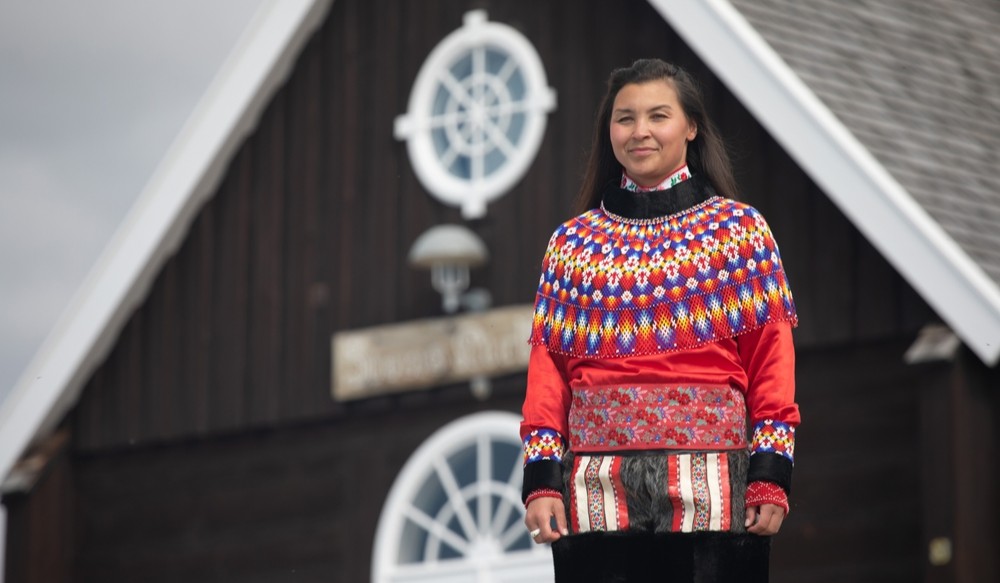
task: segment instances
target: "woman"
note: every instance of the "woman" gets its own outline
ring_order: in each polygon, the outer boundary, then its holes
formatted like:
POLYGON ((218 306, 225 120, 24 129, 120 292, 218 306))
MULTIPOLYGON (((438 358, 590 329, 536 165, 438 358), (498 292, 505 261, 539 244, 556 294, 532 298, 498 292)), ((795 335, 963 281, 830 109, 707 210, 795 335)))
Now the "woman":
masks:
POLYGON ((798 322, 775 242, 760 212, 738 201, 725 147, 705 113, 698 87, 684 70, 659 60, 642 60, 611 74, 595 128, 587 173, 579 195, 582 214, 558 227, 548 244, 537 294, 521 434, 525 447, 523 498, 527 508, 525 522, 536 543, 553 543, 557 581, 675 581, 767 581, 768 536, 777 533, 787 512, 798 409, 794 401, 794 357, 791 329, 798 322))

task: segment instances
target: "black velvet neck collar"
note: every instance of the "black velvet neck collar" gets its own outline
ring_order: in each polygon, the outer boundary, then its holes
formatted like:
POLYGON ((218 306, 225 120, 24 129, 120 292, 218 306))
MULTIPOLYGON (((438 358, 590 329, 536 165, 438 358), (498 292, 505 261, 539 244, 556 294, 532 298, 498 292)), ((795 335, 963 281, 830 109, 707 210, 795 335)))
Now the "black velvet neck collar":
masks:
POLYGON ((628 219, 647 219, 671 215, 693 207, 717 195, 707 181, 697 176, 692 177, 675 185, 670 189, 647 192, 634 192, 620 188, 617 182, 608 184, 603 191, 603 206, 607 211, 628 219))

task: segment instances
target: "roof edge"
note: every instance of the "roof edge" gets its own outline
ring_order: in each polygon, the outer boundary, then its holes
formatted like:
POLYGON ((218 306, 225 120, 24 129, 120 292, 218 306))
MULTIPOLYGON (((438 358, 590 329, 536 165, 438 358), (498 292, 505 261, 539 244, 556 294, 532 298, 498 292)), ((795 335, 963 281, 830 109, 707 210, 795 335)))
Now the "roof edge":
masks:
POLYGON ((661 14, 819 186, 847 217, 953 329, 986 365, 993 366, 1000 358, 1000 288, 886 170, 789 67, 734 6, 725 0, 700 0, 680 3, 667 0, 649 0, 650 4, 661 14))
POLYGON ((11 392, 0 406, 0 483, 7 476, 17 459, 40 437, 51 432, 77 400, 86 381, 107 355, 124 324, 144 298, 165 261, 175 253, 201 207, 214 193, 236 151, 255 126, 268 102, 289 74, 302 47, 323 20, 333 0, 265 0, 177 136, 141 194, 11 392))

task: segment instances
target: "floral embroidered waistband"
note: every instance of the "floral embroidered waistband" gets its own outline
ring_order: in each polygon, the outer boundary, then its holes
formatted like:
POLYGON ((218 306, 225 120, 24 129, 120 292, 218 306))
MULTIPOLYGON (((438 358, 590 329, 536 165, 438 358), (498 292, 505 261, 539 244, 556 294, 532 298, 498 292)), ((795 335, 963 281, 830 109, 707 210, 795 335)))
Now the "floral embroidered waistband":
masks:
POLYGON ((569 416, 570 441, 573 451, 598 452, 643 449, 727 450, 746 448, 746 410, 743 395, 739 390, 728 386, 709 386, 616 385, 612 386, 574 388, 569 416))

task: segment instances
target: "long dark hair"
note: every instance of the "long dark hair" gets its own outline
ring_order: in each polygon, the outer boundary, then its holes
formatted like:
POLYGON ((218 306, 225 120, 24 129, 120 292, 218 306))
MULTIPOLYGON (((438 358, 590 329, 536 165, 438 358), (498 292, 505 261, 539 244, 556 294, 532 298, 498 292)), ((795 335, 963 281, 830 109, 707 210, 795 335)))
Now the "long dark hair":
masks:
POLYGON ((658 59, 639 59, 629 67, 614 70, 608 79, 607 90, 601 103, 594 129, 587 167, 578 197, 578 211, 582 212, 599 206, 603 190, 608 183, 620 180, 623 168, 614 156, 609 132, 612 109, 618 92, 627 84, 639 84, 664 79, 675 89, 680 104, 687 117, 697 128, 696 138, 688 143, 686 157, 687 163, 693 175, 704 177, 719 195, 735 199, 737 195, 736 186, 726 148, 715 126, 707 116, 700 89, 694 79, 682 68, 658 59))

